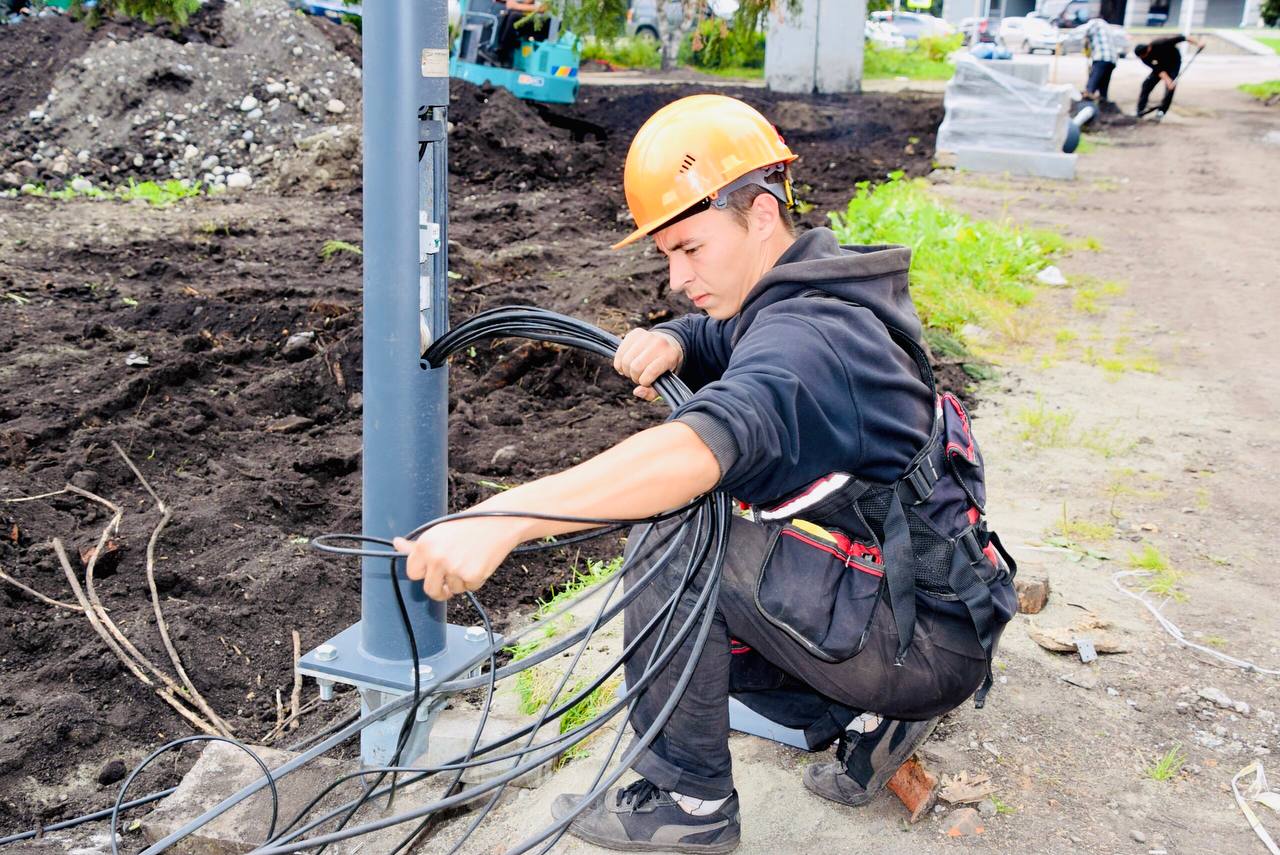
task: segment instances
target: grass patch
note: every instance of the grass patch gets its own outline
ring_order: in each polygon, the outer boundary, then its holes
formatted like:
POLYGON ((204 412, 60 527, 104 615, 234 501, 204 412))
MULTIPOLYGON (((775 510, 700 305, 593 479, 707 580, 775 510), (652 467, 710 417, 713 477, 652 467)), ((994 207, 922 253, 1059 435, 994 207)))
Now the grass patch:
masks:
POLYGON ((1177 587, 1185 574, 1173 568, 1156 547, 1146 544, 1140 553, 1131 553, 1128 562, 1131 567, 1149 573, 1147 589, 1153 593, 1181 602, 1187 599, 1186 594, 1177 587))
POLYGON ((1187 759, 1180 743, 1176 743, 1165 754, 1157 758, 1154 763, 1146 767, 1145 775, 1153 780, 1160 781, 1171 780, 1179 774, 1187 759))
POLYGON ((1276 97, 1280 97, 1280 80, 1272 80, 1253 84, 1241 84, 1238 88, 1243 92, 1255 98, 1264 102, 1276 97))
POLYGON ((863 79, 882 79, 903 77, 914 80, 948 80, 954 75, 955 67, 947 58, 962 46, 963 37, 959 34, 949 37, 923 37, 904 49, 881 48, 869 43, 865 44, 863 79))
POLYGON ((1114 524, 1106 523, 1100 523, 1069 516, 1065 502, 1062 507, 1061 519, 1055 525, 1050 533, 1074 542, 1088 542, 1099 543, 1111 540, 1115 534, 1114 524))
POLYGON ((661 51, 659 43, 655 39, 638 37, 622 37, 611 39, 600 39, 593 37, 586 37, 581 52, 581 61, 595 60, 615 67, 630 68, 659 68, 661 64, 661 51))
POLYGON ((1073 296, 1073 307, 1076 311, 1090 315, 1098 315, 1104 311, 1106 302, 1111 298, 1123 294, 1126 288, 1123 284, 1115 282, 1095 282, 1076 289, 1073 296))
MULTIPOLYGON (((532 618, 535 622, 546 621, 541 631, 532 633, 526 640, 506 648, 513 660, 526 658, 573 623, 573 615, 565 615, 555 621, 546 620, 566 604, 589 588, 607 580, 620 569, 623 560, 621 556, 609 561, 589 561, 585 572, 575 568, 573 578, 549 598, 541 601, 532 618)), ((520 711, 527 715, 535 715, 541 710, 585 689, 592 679, 589 675, 570 680, 558 695, 552 696, 563 675, 553 668, 535 667, 518 673, 516 683, 520 711)), ((622 680, 621 674, 607 680, 559 717, 559 732, 564 733, 590 720, 611 703, 622 680)), ((588 754, 585 744, 579 743, 566 750, 561 758, 561 763, 588 754)))
POLYGON ((1280 36, 1260 36, 1252 35, 1251 38, 1266 46, 1271 48, 1275 53, 1280 54, 1280 36))
POLYGON ((887 182, 874 188, 862 181, 844 213, 829 213, 832 227, 842 244, 904 244, 912 249, 912 296, 924 325, 943 330, 962 344, 966 344, 962 330, 968 323, 988 327, 1008 321, 1015 309, 1031 302, 1036 290, 1034 276, 1053 258, 1069 248, 1068 240, 1053 232, 1022 228, 1009 221, 978 221, 942 205, 928 192, 928 183, 922 179, 904 180, 902 172, 893 172, 887 182))
POLYGON ((1070 432, 1075 416, 1070 411, 1058 411, 1049 409, 1042 396, 1038 396, 1035 407, 1021 407, 1016 413, 1016 419, 1020 426, 1018 438, 1038 448, 1067 446, 1070 441, 1070 432))
POLYGON ((327 240, 323 245, 320 251, 320 254, 323 260, 327 261, 335 255, 339 253, 350 253, 359 256, 363 255, 362 247, 340 240, 327 240))
POLYGON ((63 201, 80 198, 101 199, 112 199, 125 202, 140 199, 155 207, 163 207, 185 198, 201 195, 207 192, 219 192, 211 188, 207 191, 201 182, 172 179, 161 182, 148 181, 140 182, 130 179, 128 184, 105 189, 91 185, 82 189, 75 189, 70 182, 60 190, 50 190, 42 184, 25 184, 19 189, 3 191, 0 195, 12 198, 21 195, 53 199, 63 201))

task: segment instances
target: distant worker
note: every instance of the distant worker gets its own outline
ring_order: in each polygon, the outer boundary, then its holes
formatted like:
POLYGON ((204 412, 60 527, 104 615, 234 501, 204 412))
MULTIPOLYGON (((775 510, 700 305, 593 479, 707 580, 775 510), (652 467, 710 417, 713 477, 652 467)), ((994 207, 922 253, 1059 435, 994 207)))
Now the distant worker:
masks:
MULTIPOLYGON (((640 432, 572 469, 512 488, 482 502, 476 509, 635 519, 677 508, 713 490, 746 502, 752 515, 731 517, 715 614, 687 688, 668 706, 697 643, 690 635, 632 706, 631 729, 643 735, 669 710, 662 732, 631 763, 640 778, 581 807, 568 832, 595 844, 620 851, 730 852, 740 841, 740 814, 729 747, 729 696, 749 659, 758 675, 751 688, 791 685, 831 725, 824 742, 838 741, 836 758, 806 765, 802 784, 818 796, 851 807, 869 802, 928 735, 939 717, 991 685, 990 661, 1003 627, 1015 612, 1014 566, 984 522, 983 463, 958 400, 938 392, 908 288, 909 248, 898 246, 844 247, 827 227, 795 234, 788 167, 796 158, 764 116, 742 101, 720 95, 695 95, 664 106, 636 134, 625 163, 624 190, 636 227, 617 247, 650 237, 668 265, 670 288, 700 310, 649 329, 631 329, 617 350, 613 367, 636 384, 635 395, 652 401, 657 378, 674 371, 695 392, 666 423, 640 432)), ((582 529, 582 525, 516 517, 456 520, 396 546, 409 554, 407 573, 435 600, 478 589, 519 542, 582 529)), ((665 632, 650 632, 687 566, 699 567, 694 543, 683 537, 664 550, 640 547, 648 526, 634 530, 628 545, 628 585, 661 559, 674 569, 640 590, 625 612, 624 643, 636 651, 626 662, 627 685, 638 685, 665 632)), ((783 823, 775 792, 757 793, 752 800, 783 823)), ((564 794, 552 806, 559 819, 579 807, 584 797, 564 794)), ((683 595, 671 627, 681 626, 696 597, 683 595)), ((682 523, 658 522, 653 536, 666 543, 682 523)), ((704 563, 691 584, 699 591, 708 580, 704 563)))
POLYGON ((1204 42, 1200 39, 1180 34, 1155 40, 1148 44, 1138 44, 1134 54, 1153 70, 1142 83, 1136 112, 1139 117, 1145 115, 1149 97, 1157 84, 1163 82, 1165 89, 1163 98, 1158 108, 1154 111, 1156 120, 1163 118, 1170 108, 1174 95, 1177 79, 1182 67, 1182 56, 1178 45, 1184 41, 1203 49, 1204 42))
POLYGON ((1102 17, 1094 17, 1082 28, 1085 41, 1085 49, 1092 60, 1089 77, 1083 95, 1086 99, 1098 101, 1100 105, 1108 101, 1109 83, 1116 64, 1116 56, 1109 25, 1102 17))

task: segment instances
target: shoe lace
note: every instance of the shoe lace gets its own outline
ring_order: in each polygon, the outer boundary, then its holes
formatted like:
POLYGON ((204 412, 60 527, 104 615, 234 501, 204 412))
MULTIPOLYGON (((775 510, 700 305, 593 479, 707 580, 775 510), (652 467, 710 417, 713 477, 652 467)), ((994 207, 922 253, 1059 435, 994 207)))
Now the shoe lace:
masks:
POLYGON ((617 803, 618 807, 629 806, 634 810, 641 807, 657 796, 661 791, 656 785, 646 779, 641 778, 628 786, 619 790, 617 794, 617 803))

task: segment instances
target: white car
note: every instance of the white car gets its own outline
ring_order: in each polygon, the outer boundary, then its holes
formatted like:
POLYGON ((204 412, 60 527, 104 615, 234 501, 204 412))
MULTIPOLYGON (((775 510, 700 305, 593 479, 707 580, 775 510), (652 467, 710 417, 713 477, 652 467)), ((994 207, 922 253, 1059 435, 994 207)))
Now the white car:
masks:
POLYGON ((1031 54, 1041 51, 1051 54, 1060 49, 1064 54, 1067 50, 1070 37, 1044 18, 1033 14, 1022 17, 1010 17, 1002 20, 999 29, 1000 37, 1004 44, 1012 50, 1031 54))
POLYGON ((886 49, 904 49, 906 45, 906 38, 891 25, 880 21, 870 20, 865 23, 865 40, 879 48, 886 49))
POLYGON ((870 21, 889 24, 908 41, 914 41, 924 36, 950 36, 956 32, 956 28, 945 20, 931 15, 912 12, 894 12, 886 10, 871 12, 870 21))

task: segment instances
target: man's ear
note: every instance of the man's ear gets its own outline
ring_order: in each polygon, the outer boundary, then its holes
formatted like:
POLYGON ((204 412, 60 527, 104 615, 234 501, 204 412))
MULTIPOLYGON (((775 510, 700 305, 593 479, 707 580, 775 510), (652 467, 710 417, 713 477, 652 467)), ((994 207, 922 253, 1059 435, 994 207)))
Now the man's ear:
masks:
POLYGON ((778 199, 771 192, 764 192, 756 196, 752 202, 751 218, 754 226, 760 229, 762 238, 769 239, 780 225, 781 219, 778 199))

